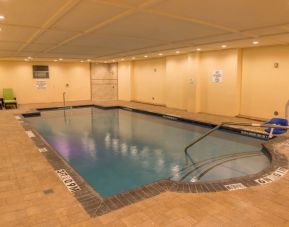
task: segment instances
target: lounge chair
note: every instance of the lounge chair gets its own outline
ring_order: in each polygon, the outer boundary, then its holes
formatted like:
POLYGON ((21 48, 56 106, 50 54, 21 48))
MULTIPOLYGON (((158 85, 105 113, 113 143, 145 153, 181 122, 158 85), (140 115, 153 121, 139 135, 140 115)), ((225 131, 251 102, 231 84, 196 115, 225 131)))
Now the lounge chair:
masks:
POLYGON ((16 99, 13 94, 13 90, 10 88, 4 88, 3 91, 3 104, 5 108, 9 105, 15 105, 16 109, 17 107, 17 103, 16 99))

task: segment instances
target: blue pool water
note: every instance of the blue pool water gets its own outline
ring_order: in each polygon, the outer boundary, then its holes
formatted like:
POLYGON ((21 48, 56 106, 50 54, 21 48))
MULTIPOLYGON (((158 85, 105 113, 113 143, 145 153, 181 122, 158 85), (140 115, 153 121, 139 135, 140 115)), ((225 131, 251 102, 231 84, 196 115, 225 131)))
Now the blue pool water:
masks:
POLYGON ((43 112, 41 117, 27 118, 30 123, 54 149, 66 159, 75 170, 99 193, 104 197, 129 190, 136 187, 162 179, 168 179, 186 181, 203 181, 232 178, 256 173, 267 167, 271 163, 262 151, 261 140, 236 134, 230 132, 219 130, 210 135, 190 149, 189 156, 185 156, 184 148, 197 138, 207 132, 210 128, 202 126, 173 121, 163 118, 119 109, 103 110, 95 108, 79 108, 81 109, 62 110, 43 112))

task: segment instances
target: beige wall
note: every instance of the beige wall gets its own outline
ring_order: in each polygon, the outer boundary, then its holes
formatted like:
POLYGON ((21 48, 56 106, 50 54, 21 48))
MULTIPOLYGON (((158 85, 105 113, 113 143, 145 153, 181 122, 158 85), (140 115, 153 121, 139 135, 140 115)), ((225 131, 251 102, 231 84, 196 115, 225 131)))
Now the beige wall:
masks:
POLYGON ((170 56, 166 58, 166 84, 165 88, 166 94, 166 101, 165 103, 167 107, 195 111, 196 107, 196 83, 197 77, 196 73, 197 73, 196 69, 197 57, 195 54, 190 54, 188 55, 184 55, 170 56))
POLYGON ((165 58, 154 59, 141 61, 136 61, 133 63, 132 84, 132 100, 148 103, 163 105, 165 104, 165 58))
POLYGON ((45 62, 40 64, 49 65, 50 77, 47 81, 47 89, 40 90, 35 87, 36 80, 32 78, 32 62, 0 62, 0 98, 2 94, 2 89, 9 87, 13 89, 19 103, 37 103, 62 102, 62 92, 67 92, 67 100, 91 100, 91 84, 95 87, 116 86, 112 93, 110 89, 103 89, 107 92, 101 93, 102 89, 92 89, 110 99, 117 97, 117 91, 120 100, 135 100, 148 103, 159 104, 174 108, 187 110, 191 112, 201 112, 233 116, 240 114, 248 116, 263 118, 271 118, 274 111, 278 111, 283 118, 285 105, 289 98, 289 46, 280 46, 251 48, 240 50, 235 49, 170 56, 161 58, 130 62, 121 62, 118 67, 118 71, 111 75, 112 68, 107 69, 107 66, 99 67, 92 67, 91 73, 89 63, 57 63, 45 62), (223 83, 212 83, 212 72, 217 69, 222 69, 224 73, 223 83), (274 68, 274 63, 279 63, 279 68, 274 68), (68 83, 69 87, 64 86, 68 83), (92 74, 92 80, 89 79, 92 74), (118 92, 117 84, 118 79, 118 92))
POLYGON ((228 50, 224 51, 218 51, 193 54, 189 54, 170 56, 164 58, 152 59, 144 61, 137 61, 133 63, 132 73, 128 77, 129 69, 123 71, 125 75, 119 80, 120 94, 120 99, 129 100, 129 91, 128 87, 131 83, 132 95, 132 100, 150 103, 162 104, 168 107, 187 110, 193 112, 201 112, 231 116, 239 114, 240 100, 240 57, 240 51, 236 50, 228 50), (224 74, 223 82, 217 84, 212 82, 212 77, 213 71, 218 69, 223 70, 224 74), (157 100, 151 100, 153 96, 157 100))
POLYGON ((90 100, 90 73, 89 64, 85 63, 65 63, 63 62, 59 63, 43 62, 39 63, 25 62, 0 62, 0 95, 2 98, 2 88, 12 88, 19 104, 32 103, 41 103, 58 102, 62 101, 62 94, 65 90, 66 94, 67 101, 82 100, 90 100), (47 81, 47 89, 37 89, 35 85, 37 80, 32 78, 32 64, 37 65, 49 65, 49 69, 50 79, 41 79, 41 81, 47 81), (69 83, 69 87, 65 86, 69 83))
POLYGON ((186 55, 183 55, 179 56, 170 56, 166 58, 166 82, 165 86, 166 96, 166 102, 165 102, 167 107, 182 109, 186 109, 187 101, 187 88, 186 86, 188 82, 188 75, 189 71, 188 64, 188 56, 186 55))
POLYGON ((131 85, 132 67, 132 63, 130 62, 120 62, 118 65, 118 96, 119 100, 131 101, 131 85))
POLYGON ((120 66, 122 68, 119 81, 119 96, 121 100, 134 100, 142 102, 157 104, 161 104, 171 108, 183 109, 192 112, 201 112, 231 116, 239 115, 240 99, 240 78, 241 76, 240 51, 236 50, 227 50, 225 51, 219 51, 191 54, 178 55, 155 59, 151 59, 143 61, 137 61, 130 65, 129 63, 121 63, 120 66), (222 69, 224 73, 224 78, 222 83, 216 84, 212 82, 212 78, 213 70, 222 69), (153 101, 152 97, 156 98, 153 101))
POLYGON ((239 50, 228 50, 224 51, 219 51, 207 52, 201 53, 200 58, 199 72, 200 84, 200 111, 206 113, 223 115, 230 116, 234 116, 239 114, 240 100, 240 87, 239 78, 241 77, 239 69, 240 65, 238 65, 239 54, 239 50), (212 77, 214 70, 223 70, 223 81, 220 83, 214 83, 212 77))
POLYGON ((273 112, 277 110, 280 114, 280 117, 284 117, 285 105, 289 98, 289 46, 280 46, 244 49, 243 54, 242 89, 241 115, 256 116, 265 118, 269 118, 273 117, 273 112), (274 68, 274 63, 279 63, 279 68, 274 68))

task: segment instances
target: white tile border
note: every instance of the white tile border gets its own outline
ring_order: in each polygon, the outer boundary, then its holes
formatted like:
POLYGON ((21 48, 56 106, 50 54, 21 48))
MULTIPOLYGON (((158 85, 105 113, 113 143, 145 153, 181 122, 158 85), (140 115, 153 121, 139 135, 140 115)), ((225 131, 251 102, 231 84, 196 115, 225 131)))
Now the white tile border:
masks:
POLYGON ((29 130, 30 131, 25 131, 29 138, 33 138, 36 137, 34 133, 33 132, 29 130))
POLYGON ((234 183, 236 184, 232 184, 224 185, 225 188, 229 191, 239 190, 247 188, 246 186, 241 183, 234 183))

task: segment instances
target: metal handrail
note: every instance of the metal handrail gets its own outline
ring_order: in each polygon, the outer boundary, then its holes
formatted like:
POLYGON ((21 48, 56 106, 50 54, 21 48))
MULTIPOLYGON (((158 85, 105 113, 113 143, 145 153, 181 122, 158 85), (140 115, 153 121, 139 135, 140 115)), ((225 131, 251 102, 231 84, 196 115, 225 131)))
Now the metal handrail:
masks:
POLYGON ((213 132, 220 128, 223 124, 222 122, 221 124, 220 124, 216 126, 212 129, 202 136, 200 137, 192 143, 187 146, 184 150, 186 155, 187 155, 188 151, 189 148, 197 143, 213 132))
POLYGON ((242 126, 259 127, 274 128, 276 128, 289 129, 289 126, 283 126, 279 125, 269 124, 263 123, 265 124, 251 123, 245 123, 227 122, 223 122, 216 126, 205 134, 197 139, 186 147, 184 150, 184 151, 187 156, 188 152, 188 149, 206 137, 210 134, 215 131, 221 127, 225 125, 235 125, 242 126))

